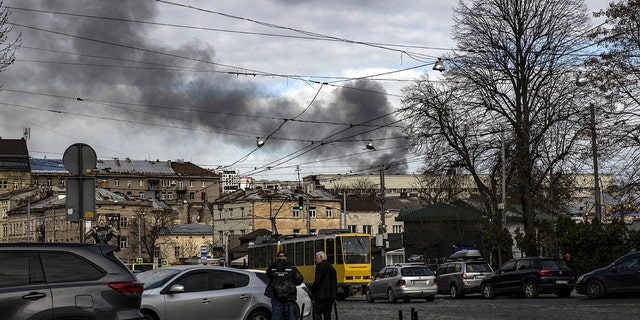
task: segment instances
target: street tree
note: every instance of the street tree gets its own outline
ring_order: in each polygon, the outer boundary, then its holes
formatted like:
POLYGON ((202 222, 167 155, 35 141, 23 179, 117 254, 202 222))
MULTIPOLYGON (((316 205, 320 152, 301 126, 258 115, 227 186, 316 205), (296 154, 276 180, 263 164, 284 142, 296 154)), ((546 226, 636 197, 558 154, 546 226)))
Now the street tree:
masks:
POLYGON ((413 148, 427 155, 426 167, 448 167, 471 173, 486 213, 495 215, 494 221, 501 221, 499 212, 501 175, 505 176, 508 189, 514 190, 511 203, 520 205, 523 216, 524 230, 534 226, 536 197, 540 196, 550 173, 568 171, 569 165, 580 162, 578 150, 584 149, 586 126, 583 120, 588 111, 575 95, 579 90, 575 85, 576 56, 572 53, 587 42, 585 35, 590 26, 585 3, 581 0, 556 1, 552 0, 529 1, 513 0, 474 0, 460 2, 454 10, 453 38, 459 49, 444 59, 447 69, 435 82, 426 74, 404 89, 402 113, 408 118, 408 135, 413 148), (484 174, 489 174, 489 179, 480 178, 484 174))

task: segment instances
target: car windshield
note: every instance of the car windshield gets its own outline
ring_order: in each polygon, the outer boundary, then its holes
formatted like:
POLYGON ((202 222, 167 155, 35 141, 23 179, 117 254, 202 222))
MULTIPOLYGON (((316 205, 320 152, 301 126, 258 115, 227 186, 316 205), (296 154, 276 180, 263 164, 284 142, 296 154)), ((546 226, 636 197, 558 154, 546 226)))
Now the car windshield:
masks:
POLYGON ((406 268, 402 268, 401 271, 401 275, 404 276, 431 276, 434 274, 433 273, 429 268, 425 267, 410 267, 406 268))
POLYGON ((466 267, 466 271, 469 272, 492 272, 492 270, 490 266, 486 263, 468 263, 466 267))
POLYGON ((180 273, 180 270, 171 269, 167 268, 161 268, 157 269, 151 270, 136 274, 137 280, 145 284, 143 285, 145 290, 159 287, 163 285, 177 274, 180 273))
POLYGON ((551 270, 566 269, 570 269, 566 263, 562 260, 541 260, 541 265, 543 269, 551 270))

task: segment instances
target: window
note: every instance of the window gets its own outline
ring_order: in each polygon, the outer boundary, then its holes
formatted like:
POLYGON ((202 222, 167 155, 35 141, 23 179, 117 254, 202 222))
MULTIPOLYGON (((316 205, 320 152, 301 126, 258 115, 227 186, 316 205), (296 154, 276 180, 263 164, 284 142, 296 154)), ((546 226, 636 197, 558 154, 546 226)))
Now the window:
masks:
POLYGON ((241 217, 244 218, 245 216, 245 211, 244 207, 240 207, 241 217))
POLYGON ((393 225, 392 227, 393 233, 400 233, 404 232, 402 230, 402 225, 393 225))
POLYGON ((0 261, 3 261, 3 269, 2 271, 3 275, 0 279, 0 288, 14 286, 26 285, 29 284, 29 272, 25 272, 25 270, 29 270, 29 253, 25 252, 0 252, 0 261))
POLYGON ((293 229, 293 233, 296 234, 300 234, 300 229, 293 229))
POLYGON ((53 185, 52 178, 47 178, 47 186, 51 186, 53 185))
POLYGON ((206 181, 201 181, 201 187, 206 187, 206 181))
POLYGON ((128 246, 128 238, 125 236, 121 236, 120 235, 119 240, 120 249, 126 249, 128 246))
POLYGON ((299 218, 300 216, 300 212, 298 207, 294 207, 293 210, 293 218, 299 218))
POLYGON ((115 179, 114 182, 114 186, 118 187, 119 185, 120 187, 120 183, 119 179, 115 179))
POLYGON ((357 232, 357 226, 355 225, 348 225, 348 228, 350 232, 355 233, 357 232))
POLYGON ((140 187, 144 187, 144 180, 140 179, 139 181, 139 185, 140 187))
POLYGON ((309 210, 309 217, 312 218, 316 218, 316 208, 314 207, 310 207, 309 210))
POLYGON ((132 180, 128 179, 126 183, 126 185, 127 187, 131 187, 132 185, 132 180))
POLYGON ((175 282, 184 286, 184 293, 191 292, 198 292, 205 291, 209 290, 208 286, 209 280, 209 276, 207 272, 200 272, 188 274, 175 282))
POLYGON ((121 217, 120 220, 120 228, 123 229, 127 227, 127 218, 125 217, 121 217))
POLYGON ((180 248, 179 246, 175 246, 174 249, 174 255, 176 258, 176 259, 180 257, 181 257, 180 248))
POLYGON ((229 212, 228 215, 229 218, 233 218, 233 208, 229 208, 228 211, 229 212))
POLYGON ((47 282, 48 283, 80 281, 90 281, 99 279, 104 276, 103 272, 84 259, 73 254, 62 252, 41 252, 40 255, 42 264, 47 282))
POLYGON ((207 196, 205 192, 202 192, 201 195, 201 200, 206 200, 207 196))
POLYGON ((190 192, 189 195, 189 199, 191 200, 195 200, 195 194, 194 192, 190 192))
POLYGON ((190 180, 189 185, 189 187, 195 187, 195 181, 194 180, 190 180))
POLYGON ((328 207, 326 209, 326 217, 329 218, 333 218, 333 213, 332 208, 328 207))
POLYGON ((140 199, 144 199, 144 192, 140 192, 139 191, 138 196, 140 199))
POLYGON ((370 225, 363 225, 363 233, 372 234, 372 226, 370 225))

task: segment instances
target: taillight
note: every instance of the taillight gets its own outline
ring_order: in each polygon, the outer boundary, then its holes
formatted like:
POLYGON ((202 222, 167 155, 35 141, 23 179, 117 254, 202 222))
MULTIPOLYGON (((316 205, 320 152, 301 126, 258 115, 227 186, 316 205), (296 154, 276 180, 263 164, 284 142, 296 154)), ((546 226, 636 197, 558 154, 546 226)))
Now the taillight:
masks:
POLYGON ((404 279, 400 279, 399 281, 398 279, 397 285, 400 286, 404 286, 406 285, 406 281, 404 279))
POLYGON ((125 295, 132 296, 142 296, 143 288, 143 283, 139 282, 117 282, 113 283, 109 283, 108 286, 117 291, 125 295))
POLYGON ((544 270, 539 270, 538 273, 540 276, 548 276, 552 275, 552 272, 550 270, 546 270, 542 269, 544 270))

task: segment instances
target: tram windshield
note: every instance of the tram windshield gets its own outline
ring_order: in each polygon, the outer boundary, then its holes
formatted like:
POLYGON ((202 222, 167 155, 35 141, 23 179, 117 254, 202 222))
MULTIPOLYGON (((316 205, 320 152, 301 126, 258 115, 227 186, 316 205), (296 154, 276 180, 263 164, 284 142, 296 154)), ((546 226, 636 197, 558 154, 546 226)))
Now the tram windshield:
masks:
POLYGON ((370 263, 370 241, 369 237, 361 236, 343 236, 341 242, 342 252, 344 255, 344 259, 345 263, 370 263))

